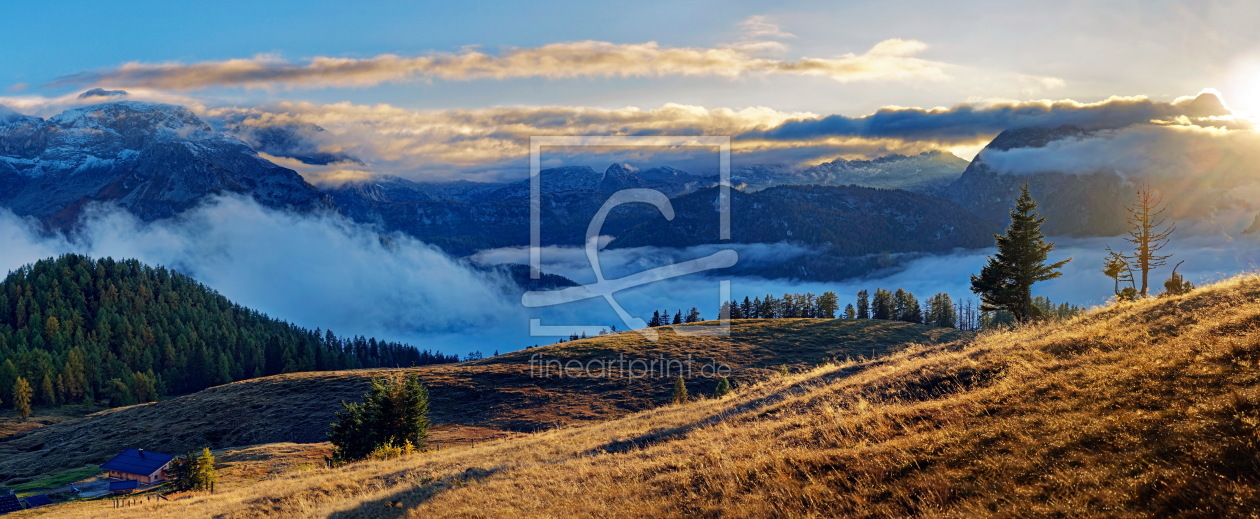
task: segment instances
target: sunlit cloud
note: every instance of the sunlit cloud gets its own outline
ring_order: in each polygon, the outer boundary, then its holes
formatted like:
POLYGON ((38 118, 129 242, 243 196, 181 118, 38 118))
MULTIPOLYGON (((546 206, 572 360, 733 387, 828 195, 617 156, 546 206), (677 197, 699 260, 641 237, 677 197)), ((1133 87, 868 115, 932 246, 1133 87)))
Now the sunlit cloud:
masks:
MULTIPOLYGON (((370 86, 384 83, 424 80, 466 81, 529 78, 612 78, 689 76, 737 79, 751 76, 780 75, 821 77, 840 82, 871 81, 937 81, 947 79, 949 64, 917 57, 928 45, 916 40, 889 39, 879 42, 864 53, 848 53, 835 57, 802 57, 791 61, 763 57, 745 45, 709 48, 664 46, 656 42, 622 44, 600 41, 560 42, 533 48, 508 48, 495 55, 473 50, 408 57, 390 54, 366 58, 315 57, 304 62, 293 62, 271 55, 195 63, 128 63, 113 69, 81 72, 61 78, 48 85, 54 87, 105 84, 173 90, 192 90, 218 86, 261 88, 280 86, 309 88, 370 86)), ((755 23, 755 31, 765 33, 773 26, 764 21, 755 23)))

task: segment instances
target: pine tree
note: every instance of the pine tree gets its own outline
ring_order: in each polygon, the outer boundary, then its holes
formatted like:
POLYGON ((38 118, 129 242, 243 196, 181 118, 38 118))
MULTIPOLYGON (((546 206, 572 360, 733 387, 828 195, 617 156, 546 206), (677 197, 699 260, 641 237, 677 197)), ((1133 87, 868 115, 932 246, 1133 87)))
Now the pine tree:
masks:
POLYGON ((718 382, 714 393, 716 397, 720 398, 730 393, 732 389, 727 377, 721 377, 718 382))
POLYGON ((20 418, 24 420, 32 414, 31 401, 33 394, 32 388, 24 377, 18 377, 13 388, 13 400, 14 408, 20 418))
POLYGON ((1034 283, 1056 278, 1061 275, 1060 269, 1069 259, 1050 264, 1046 264, 1048 253, 1054 249, 1054 244, 1045 242, 1041 227, 1046 219, 1034 212, 1037 206, 1029 192, 1028 185, 1024 184, 1011 214, 1011 222, 1005 235, 995 235, 998 253, 990 258, 979 274, 971 276, 972 290, 981 297, 983 311, 1007 310, 1018 321, 1026 321, 1038 317, 1038 312, 1033 304, 1031 288, 1034 283))
POLYGON ((847 304, 844 313, 844 319, 848 320, 852 320, 857 318, 857 314, 856 310, 852 304, 847 304))
POLYGON ((680 309, 674 316, 671 324, 678 325, 683 323, 683 319, 682 314, 680 309))
POLYGON ((871 318, 869 296, 867 290, 862 290, 858 292, 857 299, 857 319, 867 319, 871 318))
POLYGON ((1175 229, 1175 224, 1164 225, 1168 222, 1163 215, 1166 208, 1162 206, 1162 195, 1145 185, 1137 190, 1135 202, 1124 207, 1129 213, 1127 220, 1130 227, 1126 241, 1134 245, 1134 254, 1126 258, 1133 269, 1140 273, 1141 284, 1138 293, 1142 298, 1149 295, 1148 279, 1150 270, 1163 266, 1172 255, 1158 253, 1167 245, 1171 235, 1175 229))
POLYGON ((673 403, 679 404, 680 403, 685 403, 688 399, 688 393, 685 381, 683 377, 680 374, 675 381, 672 399, 673 403))

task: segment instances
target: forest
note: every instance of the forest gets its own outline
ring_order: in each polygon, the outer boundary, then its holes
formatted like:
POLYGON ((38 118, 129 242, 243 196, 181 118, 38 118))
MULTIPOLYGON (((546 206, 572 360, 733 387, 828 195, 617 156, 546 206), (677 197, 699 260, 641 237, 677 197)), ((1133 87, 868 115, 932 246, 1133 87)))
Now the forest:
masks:
POLYGON ((239 305, 193 279, 163 267, 151 267, 134 260, 93 259, 75 254, 36 262, 13 271, 0 284, 0 401, 12 403, 19 377, 30 387, 34 403, 46 406, 83 403, 116 406, 152 401, 167 395, 183 394, 238 380, 289 372, 384 367, 402 367, 459 361, 457 356, 364 337, 342 338, 329 331, 305 329, 239 305))

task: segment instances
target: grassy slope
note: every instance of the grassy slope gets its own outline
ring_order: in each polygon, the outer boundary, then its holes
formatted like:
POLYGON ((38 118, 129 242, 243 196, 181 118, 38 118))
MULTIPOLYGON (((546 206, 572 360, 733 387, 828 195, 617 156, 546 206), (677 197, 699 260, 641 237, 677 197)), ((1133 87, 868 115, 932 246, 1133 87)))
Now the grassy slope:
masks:
MULTIPOLYGON (((897 322, 804 320, 757 320, 735 323, 730 337, 682 336, 664 328, 659 342, 648 342, 636 333, 622 333, 512 353, 479 361, 401 370, 420 374, 431 388, 433 422, 446 425, 436 436, 440 440, 493 437, 495 431, 510 433, 615 417, 656 406, 668 400, 673 380, 639 379, 531 378, 529 360, 535 353, 558 359, 629 358, 684 358, 690 354, 700 361, 714 359, 736 367, 735 380, 749 383, 768 376, 771 367, 783 364, 816 364, 825 358, 884 354, 908 342, 950 341, 966 335, 959 332, 897 322)), ((321 442, 340 401, 360 398, 370 377, 387 370, 287 374, 233 383, 165 401, 101 412, 83 419, 69 420, 0 440, 0 486, 19 484, 70 467, 102 463, 122 449, 140 447, 159 452, 180 453, 210 445, 215 449, 281 442, 321 442)), ((712 391, 713 381, 695 382, 691 391, 712 391)))
MULTIPOLYGON (((909 348, 884 359, 830 365, 746 387, 733 396, 659 408, 618 419, 383 462, 369 462, 278 477, 262 488, 197 497, 124 512, 239 517, 268 515, 425 516, 907 516, 1253 516, 1260 504, 1260 280, 1251 276, 1201 289, 1187 296, 1118 305, 1062 324, 984 335, 974 342, 909 348)), ((58 514, 117 517, 109 508, 79 503, 60 507, 58 514)))

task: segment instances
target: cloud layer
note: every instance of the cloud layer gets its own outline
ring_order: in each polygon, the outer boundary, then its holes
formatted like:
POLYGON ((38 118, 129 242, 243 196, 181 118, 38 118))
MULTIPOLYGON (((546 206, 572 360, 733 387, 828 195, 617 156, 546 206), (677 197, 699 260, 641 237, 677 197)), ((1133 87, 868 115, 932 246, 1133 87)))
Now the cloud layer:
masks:
POLYGON ((889 138, 923 140, 944 143, 963 143, 992 136, 1006 129, 1026 127, 1053 127, 1073 125, 1089 128, 1114 128, 1154 121, 1182 120, 1187 123, 1225 124, 1213 118, 1229 116, 1229 112, 1214 94, 1205 94, 1194 98, 1181 98, 1172 102, 1158 102, 1142 96, 1130 97, 1113 97, 1096 103, 1083 103, 1070 100, 1049 100, 956 105, 948 108, 916 108, 888 107, 871 114, 857 117, 833 115, 784 122, 774 128, 744 133, 743 138, 796 141, 832 137, 889 138))
MULTIPOLYGON (((175 90, 190 90, 221 86, 256 88, 280 86, 293 87, 367 86, 393 82, 423 80, 469 81, 474 80, 499 80, 538 77, 550 79, 691 76, 738 78, 760 75, 787 75, 822 77, 840 82, 869 81, 941 80, 947 78, 948 64, 916 57, 928 47, 916 40, 889 39, 879 42, 864 53, 849 53, 836 57, 787 60, 761 56, 764 45, 741 44, 712 48, 663 46, 655 42, 621 44, 602 41, 559 42, 532 48, 511 48, 494 55, 474 50, 409 57, 389 54, 366 58, 316 57, 300 63, 264 55, 251 58, 194 63, 128 63, 113 69, 84 72, 63 77, 47 85, 52 87, 102 84, 175 90)), ((761 21, 749 26, 759 36, 776 35, 774 26, 761 21)))

